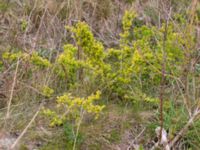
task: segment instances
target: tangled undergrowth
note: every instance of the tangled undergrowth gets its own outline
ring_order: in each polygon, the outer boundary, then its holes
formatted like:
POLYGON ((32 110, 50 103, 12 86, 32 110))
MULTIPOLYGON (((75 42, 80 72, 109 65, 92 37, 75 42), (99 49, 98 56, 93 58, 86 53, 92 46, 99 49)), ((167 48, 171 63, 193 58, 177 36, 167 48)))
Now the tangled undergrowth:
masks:
MULTIPOLYGON (((93 2, 88 0, 78 1, 48 1, 43 8, 44 1, 0 2, 0 10, 4 19, 2 19, 2 32, 7 31, 7 22, 12 28, 1 41, 0 54, 0 98, 1 134, 8 139, 7 135, 13 137, 14 141, 7 145, 13 149, 32 149, 37 148, 42 150, 61 149, 89 149, 93 150, 112 149, 166 149, 170 147, 174 149, 196 149, 200 147, 199 129, 200 103, 199 87, 200 82, 199 21, 199 15, 200 5, 198 1, 179 3, 172 0, 171 3, 164 2, 156 3, 133 1, 119 2, 115 6, 113 1, 105 0, 101 1, 97 0, 93 2), (15 12, 23 14, 17 24, 13 18, 12 10, 16 10, 16 4, 24 8, 15 12), (143 14, 138 10, 137 6, 144 7, 143 14), (155 130, 162 128, 160 135, 156 135, 155 130), (155 14, 159 15, 159 18, 155 18, 155 14)), ((0 137, 0 144, 6 139, 0 137)))

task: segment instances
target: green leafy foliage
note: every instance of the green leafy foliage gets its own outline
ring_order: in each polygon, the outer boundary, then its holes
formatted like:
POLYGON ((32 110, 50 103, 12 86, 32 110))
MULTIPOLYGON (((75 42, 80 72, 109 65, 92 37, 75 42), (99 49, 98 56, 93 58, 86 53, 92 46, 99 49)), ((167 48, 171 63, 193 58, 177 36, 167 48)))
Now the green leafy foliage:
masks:
POLYGON ((4 70, 3 69, 3 63, 4 62, 0 61, 0 71, 4 70))

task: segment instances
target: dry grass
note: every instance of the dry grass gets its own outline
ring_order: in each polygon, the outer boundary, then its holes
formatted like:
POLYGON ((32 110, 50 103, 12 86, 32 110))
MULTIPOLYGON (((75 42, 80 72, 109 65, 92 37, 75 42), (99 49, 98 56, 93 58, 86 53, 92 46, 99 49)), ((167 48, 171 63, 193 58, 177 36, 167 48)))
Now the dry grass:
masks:
MULTIPOLYGON (((73 42, 69 34, 65 29, 65 25, 72 25, 79 20, 87 22, 91 28, 96 38, 102 41, 106 47, 115 47, 119 46, 119 34, 121 31, 121 19, 126 9, 134 9, 145 24, 154 24, 159 25, 161 18, 156 17, 158 12, 157 0, 136 0, 133 2, 130 0, 125 1, 119 0, 32 0, 12 1, 8 2, 3 0, 0 0, 0 60, 4 51, 16 51, 21 50, 30 54, 35 51, 44 54, 50 61, 59 52, 63 50, 63 44, 67 42, 73 42)), ((22 133, 20 139, 24 139, 24 143, 30 139, 36 140, 38 137, 42 139, 44 143, 53 142, 49 137, 52 138, 57 131, 46 126, 44 122, 46 120, 39 115, 35 123, 28 124, 33 116, 41 102, 49 106, 54 105, 55 96, 49 100, 42 96, 40 89, 46 85, 56 87, 56 93, 62 93, 68 88, 63 81, 57 81, 58 76, 49 70, 42 70, 29 73, 31 65, 20 62, 13 65, 5 64, 5 69, 0 75, 0 82, 3 81, 3 84, 0 83, 0 123, 1 127, 8 132, 22 133), (4 116, 8 116, 5 125, 4 116), (33 136, 31 132, 37 132, 33 136), (31 128, 26 128, 27 126, 31 128)), ((82 149, 90 148, 97 149, 123 149, 129 147, 132 140, 140 134, 145 127, 145 124, 138 113, 133 115, 131 107, 125 110, 115 105, 108 106, 104 116, 99 120, 90 125, 90 118, 85 119, 85 123, 81 129, 88 136, 82 146, 82 149)), ((147 120, 153 116, 150 112, 143 112, 141 115, 147 120)), ((181 6, 176 8, 178 12, 182 12, 188 5, 184 3, 181 6)), ((136 142, 144 143, 147 142, 143 137, 136 142)), ((173 3, 177 3, 175 0, 173 3)))

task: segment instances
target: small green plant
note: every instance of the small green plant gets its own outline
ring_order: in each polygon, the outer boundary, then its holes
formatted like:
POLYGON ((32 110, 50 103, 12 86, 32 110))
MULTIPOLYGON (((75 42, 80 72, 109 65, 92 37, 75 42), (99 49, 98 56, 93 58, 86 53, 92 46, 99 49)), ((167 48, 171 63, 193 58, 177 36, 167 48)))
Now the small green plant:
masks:
POLYGON ((6 12, 10 7, 9 3, 8 3, 3 0, 1 0, 0 3, 0 12, 6 12))
POLYGON ((22 20, 21 23, 21 29, 24 33, 25 32, 28 26, 28 22, 26 20, 22 20))
POLYGON ((59 113, 49 109, 45 109, 43 113, 51 118, 51 120, 50 126, 60 125, 64 123, 67 119, 75 119, 76 122, 78 122, 83 113, 91 113, 95 114, 95 118, 97 119, 102 110, 105 106, 104 105, 100 106, 101 105, 95 105, 94 102, 100 98, 100 93, 98 90, 97 93, 91 95, 86 98, 73 97, 71 94, 64 94, 63 96, 59 96, 57 99, 57 108, 61 111, 62 109, 63 113, 59 112, 59 113))
POLYGON ((79 132, 77 136, 76 138, 76 136, 75 132, 72 125, 68 123, 67 123, 65 124, 64 125, 64 135, 66 136, 66 140, 68 145, 67 147, 72 149, 73 147, 73 146, 75 139, 77 138, 77 145, 80 145, 83 141, 83 135, 79 132))
POLYGON ((42 93, 44 96, 49 98, 50 97, 51 97, 54 92, 54 90, 47 86, 44 86, 42 89, 42 93))
POLYGON ((0 61, 0 71, 4 70, 3 69, 3 63, 4 62, 0 61))
POLYGON ((50 126, 53 127, 57 125, 62 125, 70 121, 74 122, 74 128, 75 126, 74 132, 72 137, 71 130, 69 133, 69 128, 67 128, 66 133, 68 137, 71 140, 73 140, 73 150, 75 150, 76 145, 79 138, 79 129, 83 119, 85 113, 90 113, 95 115, 95 119, 97 119, 105 106, 104 105, 100 106, 101 105, 95 105, 94 102, 100 98, 100 93, 98 90, 95 95, 94 93, 86 98, 74 97, 70 94, 64 94, 63 96, 59 96, 57 99, 57 111, 52 110, 48 109, 44 109, 43 113, 47 116, 50 117, 50 126))
POLYGON ((120 141, 121 137, 121 136, 118 130, 115 129, 111 131, 109 139, 110 142, 115 142, 116 143, 120 141))

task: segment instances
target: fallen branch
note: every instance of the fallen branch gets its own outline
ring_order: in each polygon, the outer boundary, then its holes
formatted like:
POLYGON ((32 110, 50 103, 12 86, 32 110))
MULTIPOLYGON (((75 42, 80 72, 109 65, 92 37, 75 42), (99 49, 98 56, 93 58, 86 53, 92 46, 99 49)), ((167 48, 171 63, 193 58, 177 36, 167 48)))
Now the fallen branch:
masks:
POLYGON ((127 149, 127 150, 131 150, 129 149, 133 148, 137 150, 138 150, 140 146, 137 144, 134 143, 138 140, 138 139, 144 132, 146 129, 145 127, 134 139, 130 144, 127 149))
POLYGON ((173 147, 182 136, 186 133, 188 129, 200 114, 200 110, 197 108, 192 115, 188 121, 185 125, 178 133, 170 143, 169 145, 171 146, 169 147, 173 147))
MULTIPOLYGON (((164 148, 164 150, 170 150, 170 148, 174 148, 173 147, 178 141, 179 140, 180 140, 182 136, 186 133, 189 128, 197 118, 200 114, 200 110, 198 107, 191 116, 187 123, 185 125, 178 133, 173 139, 172 141, 168 143, 167 135, 167 131, 166 133, 165 129, 162 129, 162 134, 160 143, 164 148)), ((159 142, 158 142, 156 143, 155 143, 153 147, 152 146, 151 150, 155 150, 158 146, 159 148, 159 142)), ((156 131, 156 134, 158 138, 159 136, 159 135, 161 128, 159 127, 157 127, 155 131, 156 131)))

